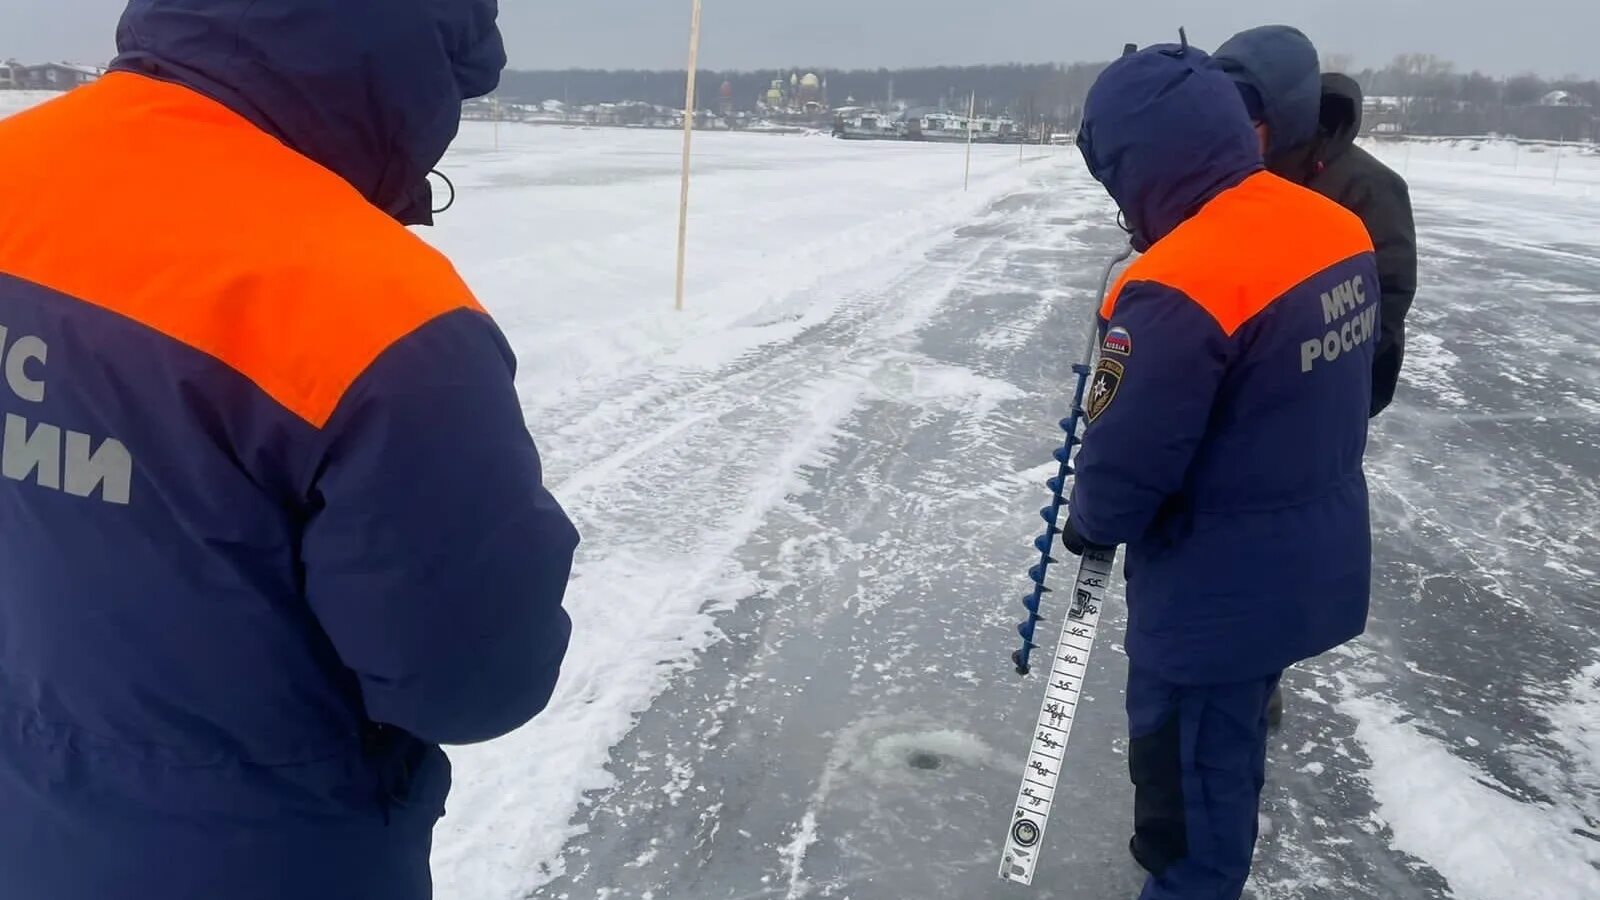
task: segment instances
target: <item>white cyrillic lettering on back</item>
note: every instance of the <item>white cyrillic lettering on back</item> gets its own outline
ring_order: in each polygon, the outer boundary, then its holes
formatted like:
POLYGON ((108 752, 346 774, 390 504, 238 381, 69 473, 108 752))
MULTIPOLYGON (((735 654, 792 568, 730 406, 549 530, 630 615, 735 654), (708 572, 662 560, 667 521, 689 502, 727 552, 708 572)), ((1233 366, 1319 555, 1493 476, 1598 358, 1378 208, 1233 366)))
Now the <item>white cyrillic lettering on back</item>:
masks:
POLYGON ((40 423, 29 435, 27 419, 8 413, 4 420, 3 446, 0 450, 0 475, 16 481, 26 481, 32 478, 40 486, 57 490, 61 489, 61 473, 62 445, 61 430, 55 426, 40 423))
POLYGON ((1355 297, 1355 292, 1351 283, 1340 284, 1340 292, 1346 314, 1353 311, 1357 308, 1358 303, 1355 297))
POLYGON ((66 435, 65 476, 64 490, 74 496, 89 497, 98 486, 102 489, 102 499, 109 504, 127 505, 130 500, 132 473, 132 461, 130 453, 121 442, 113 438, 104 439, 98 450, 92 451, 92 439, 87 435, 70 431, 66 435))
POLYGON ((1319 338, 1305 342, 1302 346, 1302 373, 1311 373, 1315 362, 1322 356, 1322 342, 1319 338))
POLYGON ((1341 307, 1333 293, 1324 293, 1320 296, 1325 319, 1325 324, 1330 324, 1341 316, 1341 307))
POLYGON ((31 335, 19 338, 5 353, 5 378, 12 392, 18 397, 26 401, 37 403, 44 401, 45 391, 44 381, 29 377, 27 370, 28 361, 37 360, 42 367, 46 359, 48 348, 40 338, 31 335))

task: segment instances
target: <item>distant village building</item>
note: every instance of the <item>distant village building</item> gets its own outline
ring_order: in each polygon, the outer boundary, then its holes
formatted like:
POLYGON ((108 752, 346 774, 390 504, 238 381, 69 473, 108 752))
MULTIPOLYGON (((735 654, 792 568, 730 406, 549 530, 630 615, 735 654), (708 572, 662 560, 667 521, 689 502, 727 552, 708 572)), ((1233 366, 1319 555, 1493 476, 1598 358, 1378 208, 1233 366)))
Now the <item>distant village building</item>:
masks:
POLYGON ((106 68, 62 62, 37 65, 24 65, 12 59, 0 65, 0 89, 45 90, 64 91, 96 81, 107 72, 106 68))
POLYGON ((1362 129, 1368 133, 1379 135, 1399 135, 1405 131, 1405 124, 1406 103, 1404 98, 1392 96, 1367 96, 1363 98, 1362 129))
POLYGON ((1562 107, 1569 108, 1573 107, 1586 108, 1590 105, 1581 97, 1565 90, 1554 90, 1543 96, 1538 103, 1543 107, 1562 107))

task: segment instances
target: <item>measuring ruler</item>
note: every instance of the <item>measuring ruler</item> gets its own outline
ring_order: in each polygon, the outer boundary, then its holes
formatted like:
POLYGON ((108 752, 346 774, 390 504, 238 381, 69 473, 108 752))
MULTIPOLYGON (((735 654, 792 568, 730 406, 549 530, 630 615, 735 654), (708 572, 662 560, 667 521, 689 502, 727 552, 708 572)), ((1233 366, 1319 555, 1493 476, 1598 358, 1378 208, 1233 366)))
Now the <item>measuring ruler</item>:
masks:
POLYGON ((1002 879, 1031 886, 1064 763, 1066 748, 1082 697, 1081 693, 1115 563, 1116 549, 1086 551, 1082 558, 1073 592, 1073 601, 1061 633, 1034 736, 1032 740, 1015 809, 1008 831, 1000 873, 1002 879))

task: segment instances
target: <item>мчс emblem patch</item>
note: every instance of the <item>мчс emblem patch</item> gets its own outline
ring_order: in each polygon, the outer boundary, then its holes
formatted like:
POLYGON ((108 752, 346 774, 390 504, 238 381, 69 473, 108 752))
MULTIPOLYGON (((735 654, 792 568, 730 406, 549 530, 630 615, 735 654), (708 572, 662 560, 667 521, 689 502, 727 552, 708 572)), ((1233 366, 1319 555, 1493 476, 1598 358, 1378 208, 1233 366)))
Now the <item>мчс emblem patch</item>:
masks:
POLYGON ((1130 357, 1133 347, 1130 331, 1122 327, 1114 327, 1109 330, 1102 343, 1102 351, 1130 357))
POLYGON ((1086 409, 1088 420, 1092 423, 1097 420, 1112 403, 1125 373, 1123 364, 1114 360, 1102 359, 1090 384, 1086 409))

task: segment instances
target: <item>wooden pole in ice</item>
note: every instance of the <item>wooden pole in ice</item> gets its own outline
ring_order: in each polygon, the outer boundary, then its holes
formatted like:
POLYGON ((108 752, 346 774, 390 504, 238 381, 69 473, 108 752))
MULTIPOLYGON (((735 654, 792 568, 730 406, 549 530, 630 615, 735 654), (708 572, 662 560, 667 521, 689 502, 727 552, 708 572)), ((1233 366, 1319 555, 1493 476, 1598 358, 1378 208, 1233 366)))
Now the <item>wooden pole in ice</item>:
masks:
POLYGON ((684 131, 677 253, 675 310, 684 310, 688 204, 690 189, 692 140, 695 116, 697 71, 700 40, 702 9, 702 0, 693 0, 684 118, 684 131))
POLYGON ((969 190, 973 140, 975 127, 975 90, 971 96, 969 104, 968 131, 966 162, 966 169, 964 181, 964 191, 969 190))

